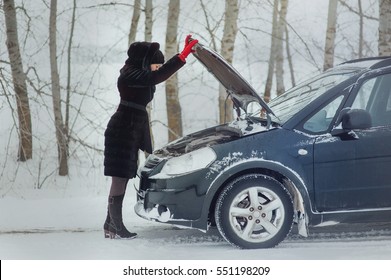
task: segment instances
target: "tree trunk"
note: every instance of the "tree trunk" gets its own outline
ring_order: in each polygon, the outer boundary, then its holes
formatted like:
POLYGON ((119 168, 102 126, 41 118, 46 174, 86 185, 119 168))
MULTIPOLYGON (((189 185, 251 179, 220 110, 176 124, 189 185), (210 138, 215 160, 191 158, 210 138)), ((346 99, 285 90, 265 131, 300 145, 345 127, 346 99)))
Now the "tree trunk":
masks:
POLYGON ((16 97, 18 117, 19 127, 19 141, 18 160, 25 161, 32 158, 32 131, 31 118, 25 72, 24 74, 18 39, 16 13, 14 0, 4 0, 4 4, 3 8, 5 17, 6 29, 6 34, 7 38, 6 43, 9 55, 13 81, 16 97))
POLYGON ((56 40, 56 26, 57 22, 56 18, 57 6, 57 0, 51 0, 50 5, 49 33, 50 64, 51 70, 51 78, 52 96, 54 116, 56 134, 58 150, 59 171, 59 175, 63 176, 68 175, 68 163, 67 144, 65 127, 63 121, 61 110, 61 95, 60 84, 57 61, 56 40))
MULTIPOLYGON (((237 27, 238 13, 239 15, 238 0, 226 0, 225 5, 225 22, 223 35, 221 45, 221 54, 228 62, 232 64, 233 58, 234 46, 237 33, 238 29, 237 27)), ((231 99, 227 97, 226 89, 220 84, 219 87, 219 120, 221 124, 232 121, 233 119, 233 104, 231 99)))
POLYGON ((362 1, 360 0, 358 0, 359 14, 359 43, 358 58, 362 58, 363 56, 364 37, 364 16, 362 6, 362 1))
POLYGON ((274 0, 273 11, 272 27, 271 44, 269 58, 268 70, 265 88, 264 96, 264 100, 267 104, 270 101, 271 97, 271 92, 273 81, 275 62, 275 53, 274 51, 276 47, 276 38, 277 30, 278 16, 278 12, 279 0, 274 0))
MULTIPOLYGON (((171 78, 167 80, 165 85, 166 89, 166 99, 168 126, 169 130, 168 133, 168 137, 169 141, 172 141, 181 136, 182 136, 182 119, 181 110, 178 93, 178 80, 176 72, 171 78)), ((177 36, 179 15, 180 5, 180 0, 169 0, 169 8, 167 26, 166 40, 165 45, 165 53, 168 58, 171 57, 177 53, 177 36)))
POLYGON ((289 38, 289 34, 287 25, 286 24, 285 29, 286 47, 287 59, 289 66, 290 73, 292 86, 293 87, 296 85, 294 71, 292 57, 290 50, 289 38))
POLYGON ((335 42, 336 32, 337 14, 337 10, 338 0, 329 0, 328 16, 327 27, 325 44, 324 69, 325 70, 326 70, 333 67, 334 63, 334 52, 335 42))
POLYGON ((146 0, 145 5, 145 37, 145 41, 151 42, 152 40, 152 36, 153 18, 153 5, 152 0, 146 0))
POLYGON ((132 19, 131 22, 130 30, 128 38, 128 45, 129 45, 135 41, 137 32, 137 28, 140 16, 141 11, 140 10, 141 4, 141 0, 134 0, 133 13, 132 19))
POLYGON ((379 12, 380 10, 379 19, 379 41, 378 48, 379 56, 390 56, 391 54, 391 4, 389 0, 379 0, 379 12))
POLYGON ((71 27, 68 45, 67 56, 68 56, 67 61, 67 74, 66 101, 65 105, 66 109, 65 116, 65 130, 67 143, 66 144, 66 151, 68 155, 69 153, 69 144, 70 136, 69 138, 70 132, 69 123, 70 115, 69 110, 70 106, 71 84, 71 67, 72 63, 71 62, 72 46, 74 30, 75 25, 76 7, 76 0, 73 0, 73 6, 71 23, 71 27))
MULTIPOLYGON (((144 36, 145 41, 150 42, 152 42, 153 19, 153 5, 152 0, 146 0, 145 5, 145 31, 144 36)), ((150 124, 150 131, 152 146, 154 146, 154 135, 152 130, 151 119, 151 113, 152 107, 151 109, 151 104, 150 102, 147 106, 147 111, 149 116, 150 124)), ((147 157, 149 153, 145 152, 144 153, 145 157, 147 157)))
POLYGON ((285 30, 286 22, 286 17, 288 5, 288 0, 281 0, 281 5, 279 15, 277 32, 276 47, 276 86, 277 96, 285 92, 284 79, 284 54, 283 47, 285 30))

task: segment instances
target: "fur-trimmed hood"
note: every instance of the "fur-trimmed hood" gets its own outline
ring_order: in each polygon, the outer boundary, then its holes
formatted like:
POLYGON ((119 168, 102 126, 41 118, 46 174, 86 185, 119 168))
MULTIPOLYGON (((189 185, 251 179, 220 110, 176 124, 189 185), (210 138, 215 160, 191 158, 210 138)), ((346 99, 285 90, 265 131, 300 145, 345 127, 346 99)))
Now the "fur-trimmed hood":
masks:
POLYGON ((163 56, 163 61, 159 61, 164 64, 164 57, 160 51, 159 48, 160 48, 160 44, 156 42, 133 42, 129 47, 128 52, 127 50, 128 58, 125 63, 129 65, 133 65, 139 68, 143 68, 144 69, 148 68, 151 63, 152 59, 157 52, 160 52, 159 57, 163 56))

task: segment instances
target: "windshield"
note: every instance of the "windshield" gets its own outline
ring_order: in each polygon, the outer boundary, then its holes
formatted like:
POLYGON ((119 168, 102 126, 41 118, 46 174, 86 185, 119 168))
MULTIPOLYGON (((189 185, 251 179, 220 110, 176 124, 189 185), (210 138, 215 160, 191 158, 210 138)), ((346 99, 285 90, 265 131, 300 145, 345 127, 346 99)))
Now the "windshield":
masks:
POLYGON ((350 78, 356 73, 362 69, 349 69, 327 72, 321 74, 302 83, 270 101, 268 105, 278 118, 277 122, 284 123, 312 101, 317 98, 331 88, 350 78))

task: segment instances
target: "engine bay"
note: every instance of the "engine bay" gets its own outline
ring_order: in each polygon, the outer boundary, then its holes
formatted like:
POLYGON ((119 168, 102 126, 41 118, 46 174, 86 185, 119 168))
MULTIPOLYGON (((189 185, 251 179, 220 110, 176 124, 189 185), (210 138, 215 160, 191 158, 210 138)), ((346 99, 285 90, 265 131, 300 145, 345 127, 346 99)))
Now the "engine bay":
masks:
POLYGON ((164 147, 154 152, 154 154, 161 157, 174 156, 178 156, 198 149, 204 147, 211 146, 235 140, 236 139, 263 131, 267 130, 267 125, 266 121, 258 118, 250 117, 234 121, 230 123, 213 127, 187 135, 178 139, 164 147))

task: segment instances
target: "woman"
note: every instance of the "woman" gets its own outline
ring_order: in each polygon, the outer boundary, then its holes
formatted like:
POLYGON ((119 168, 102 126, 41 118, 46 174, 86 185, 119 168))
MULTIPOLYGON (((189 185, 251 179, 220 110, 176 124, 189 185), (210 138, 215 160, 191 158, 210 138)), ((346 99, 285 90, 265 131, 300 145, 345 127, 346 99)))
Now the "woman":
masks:
POLYGON ((105 133, 104 172, 105 176, 111 176, 112 180, 108 202, 108 210, 104 228, 105 238, 133 239, 137 234, 128 231, 122 221, 122 206, 128 180, 136 176, 139 149, 152 154, 152 148, 148 116, 146 109, 147 104, 153 99, 156 85, 166 80, 183 66, 188 55, 192 52, 192 48, 199 41, 191 39, 191 35, 187 35, 185 42, 185 46, 182 52, 174 56, 164 64, 164 55, 159 49, 160 45, 155 42, 136 42, 131 44, 127 52, 128 58, 120 71, 120 75, 117 84, 121 99, 119 107, 108 123, 105 133))

